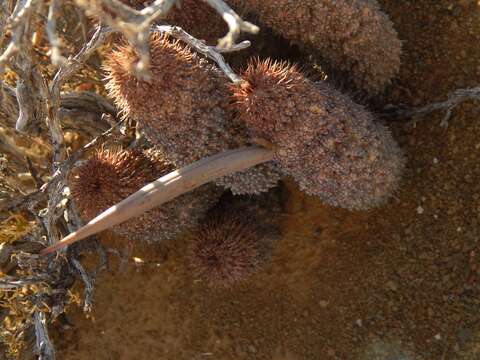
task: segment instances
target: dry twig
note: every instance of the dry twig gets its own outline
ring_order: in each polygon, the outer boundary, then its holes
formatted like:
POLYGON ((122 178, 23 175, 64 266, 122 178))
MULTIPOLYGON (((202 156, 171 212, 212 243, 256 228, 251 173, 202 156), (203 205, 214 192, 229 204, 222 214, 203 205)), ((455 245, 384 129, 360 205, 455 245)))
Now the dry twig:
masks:
POLYGON ((238 44, 233 45, 228 48, 222 48, 210 46, 190 35, 181 28, 177 26, 160 25, 162 26, 156 26, 152 29, 161 33, 165 33, 186 43, 193 49, 216 62, 219 67, 232 82, 236 83, 242 80, 237 74, 235 74, 227 62, 226 63, 221 53, 232 52, 245 49, 250 46, 250 41, 244 41, 238 44))
POLYGON ((49 337, 48 332, 47 323, 45 313, 41 312, 37 310, 34 314, 34 319, 36 339, 36 343, 37 351, 39 356, 39 360, 55 360, 55 355, 53 345, 49 337))
POLYGON ((394 111, 394 118, 401 119, 410 118, 417 115, 420 116, 436 111, 446 111, 440 123, 440 127, 448 127, 449 121, 456 106, 467 100, 480 100, 480 87, 474 87, 476 88, 460 89, 456 90, 448 96, 447 100, 433 103, 421 107, 409 109, 402 109, 394 111))

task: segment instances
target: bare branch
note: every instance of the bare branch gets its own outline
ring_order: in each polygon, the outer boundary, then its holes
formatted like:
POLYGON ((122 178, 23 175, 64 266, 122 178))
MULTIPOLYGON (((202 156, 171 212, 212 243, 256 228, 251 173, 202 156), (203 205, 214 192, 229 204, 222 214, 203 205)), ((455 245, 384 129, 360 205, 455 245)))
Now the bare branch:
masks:
POLYGON ((84 306, 84 312, 91 312, 92 308, 94 288, 95 279, 89 275, 79 261, 73 258, 70 260, 73 266, 80 275, 85 287, 84 306))
POLYGON ((149 76, 148 72, 150 60, 148 43, 150 27, 154 20, 159 17, 166 15, 175 2, 175 0, 157 0, 151 5, 140 11, 138 11, 124 4, 117 0, 76 0, 77 4, 86 10, 94 13, 100 20, 104 22, 113 29, 122 33, 133 47, 137 50, 140 58, 135 65, 135 70, 138 76, 147 80, 149 76), (115 13, 116 17, 111 16, 115 13))
POLYGON ((436 111, 442 110, 446 112, 444 116, 441 121, 440 126, 444 127, 448 127, 448 122, 452 115, 453 110, 461 103, 468 100, 480 100, 480 87, 473 88, 463 89, 458 89, 451 93, 448 98, 444 101, 432 103, 422 107, 410 109, 394 111, 394 118, 409 118, 416 115, 422 115, 436 111))
POLYGON ((63 145, 63 132, 61 128, 58 113, 60 106, 60 93, 62 85, 82 67, 84 63, 104 41, 110 30, 99 26, 90 40, 74 57, 69 59, 66 64, 59 69, 54 78, 49 88, 48 108, 47 125, 50 131, 51 139, 54 150, 54 168, 58 167, 58 163, 65 159, 66 154, 63 145))
POLYGON ((236 43, 236 41, 241 32, 247 32, 252 34, 256 34, 259 32, 259 28, 255 25, 249 22, 242 20, 224 1, 220 0, 202 0, 207 3, 219 13, 228 25, 229 29, 228 33, 221 39, 219 40, 218 47, 227 49, 233 47, 236 43))
POLYGON ((15 129, 20 132, 23 132, 27 125, 31 121, 30 117, 33 115, 34 111, 32 110, 34 107, 33 98, 30 94, 29 89, 25 84, 25 80, 21 78, 17 80, 16 92, 16 96, 18 103, 18 118, 16 122, 15 129))
MULTIPOLYGON (((140 59, 135 65, 134 69, 139 77, 145 79, 149 78, 148 68, 150 63, 148 41, 150 28, 152 24, 157 18, 165 16, 174 4, 176 0, 157 0, 151 5, 146 7, 142 10, 138 11, 128 6, 117 0, 76 0, 78 4, 88 11, 94 10, 95 15, 115 30, 120 31, 137 51, 140 59), (112 17, 112 13, 116 15, 112 17)), ((224 38, 220 39, 215 53, 235 51, 248 47, 249 43, 245 42, 236 45, 236 40, 241 32, 258 33, 259 28, 255 25, 243 20, 222 0, 203 0, 219 13, 226 22, 229 28, 229 31, 224 38)), ((200 42, 186 33, 180 33, 178 29, 171 34, 182 38, 187 42, 200 42)), ((217 59, 211 56, 213 48, 207 50, 203 47, 203 51, 216 61, 217 59)), ((168 31, 164 28, 164 32, 168 31)))
POLYGON ((40 277, 39 275, 35 276, 16 278, 6 275, 1 277, 0 282, 0 289, 3 290, 11 290, 21 288, 27 285, 36 284, 37 284, 48 279, 47 278, 46 276, 40 277))
POLYGON ((47 19, 46 30, 47 34, 51 47, 51 60, 53 65, 58 66, 65 66, 67 63, 67 59, 61 55, 60 45, 60 41, 56 33, 56 19, 59 14, 59 4, 58 0, 51 0, 47 19))
POLYGON ((232 82, 236 83, 242 80, 238 75, 234 73, 229 64, 225 62, 221 52, 231 52, 245 49, 250 46, 250 41, 244 41, 241 43, 234 45, 227 49, 223 49, 218 47, 209 46, 190 35, 181 28, 177 26, 162 25, 154 27, 154 30, 159 32, 168 34, 186 43, 195 50, 216 62, 219 67, 232 82))
POLYGON ((37 310, 34 314, 35 333, 36 337, 36 343, 37 351, 39 356, 39 360, 55 360, 55 354, 53 345, 49 337, 48 332, 45 313, 41 312, 37 310))
POLYGON ((40 202, 45 200, 53 191, 58 185, 60 182, 64 182, 70 170, 76 161, 80 159, 83 154, 103 141, 124 123, 123 119, 109 129, 72 154, 64 161, 62 163, 58 170, 54 173, 51 179, 39 190, 29 194, 22 198, 13 200, 4 206, 0 206, 0 212, 7 211, 7 212, 14 211, 19 211, 31 207, 35 207, 40 202))
POLYGON ((0 75, 3 75, 5 64, 10 61, 10 58, 21 49, 24 36, 30 18, 36 5, 39 3, 39 0, 18 0, 12 14, 6 21, 4 32, 10 31, 12 33, 12 37, 4 52, 0 56, 0 75))

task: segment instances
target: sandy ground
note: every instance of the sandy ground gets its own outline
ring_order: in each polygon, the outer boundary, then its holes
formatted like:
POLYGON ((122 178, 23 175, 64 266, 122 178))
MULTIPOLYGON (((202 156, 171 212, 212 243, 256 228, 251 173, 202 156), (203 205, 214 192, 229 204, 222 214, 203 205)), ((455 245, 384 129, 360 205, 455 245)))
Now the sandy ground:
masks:
MULTIPOLYGON (((246 284, 231 290, 210 290, 194 277, 186 264, 186 240, 181 239, 165 247, 136 245, 132 253, 147 262, 142 266, 129 265, 122 270, 116 262, 98 279, 92 316, 89 320, 78 310, 69 315, 75 328, 59 332, 55 335, 59 359, 259 359, 290 360, 307 359, 412 360, 480 359, 480 255, 478 245, 480 230, 480 162, 480 103, 467 102, 455 110, 446 129, 439 126, 443 113, 437 113, 407 122, 390 124, 395 136, 408 156, 408 167, 401 188, 392 200, 381 208, 367 212, 350 212, 327 207, 314 199, 304 196, 288 181, 281 189, 281 238, 274 243, 272 256, 265 267, 246 284)), ((383 0, 383 6, 394 22, 404 44, 403 69, 389 92, 385 103, 418 105, 444 99, 453 89, 475 86, 480 83, 480 8, 476 1, 460 0, 383 0)), ((106 239, 106 245, 123 248, 127 245, 118 239, 106 239)))

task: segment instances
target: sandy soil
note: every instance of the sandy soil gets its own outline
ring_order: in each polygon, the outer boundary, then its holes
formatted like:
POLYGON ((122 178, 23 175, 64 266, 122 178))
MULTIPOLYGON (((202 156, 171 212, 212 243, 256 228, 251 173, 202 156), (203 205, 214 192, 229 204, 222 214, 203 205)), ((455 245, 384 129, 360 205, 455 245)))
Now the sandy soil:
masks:
MULTIPOLYGON (((466 102, 455 110, 447 129, 438 126, 443 114, 432 114, 407 123, 392 123, 391 128, 408 156, 408 168, 401 188, 392 200, 382 208, 367 212, 349 212, 328 207, 302 194, 289 182, 282 187, 281 238, 275 242, 271 258, 267 265, 245 285, 232 290, 215 291, 207 288, 191 274, 185 260, 185 239, 164 247, 135 244, 133 253, 147 262, 142 266, 129 265, 121 271, 115 262, 98 280, 92 317, 88 319, 78 310, 69 315, 75 328, 57 332, 58 359, 266 359, 285 360, 312 359, 406 360, 417 359, 480 359, 480 255, 478 246, 480 214, 480 140, 479 103, 466 102)), ((395 104, 420 105, 443 99, 453 89, 474 86, 480 83, 480 8, 476 1, 460 0, 383 0, 383 4, 404 42, 403 68, 384 102, 395 104)), ((106 245, 125 249, 126 244, 118 239, 106 239, 106 245)))

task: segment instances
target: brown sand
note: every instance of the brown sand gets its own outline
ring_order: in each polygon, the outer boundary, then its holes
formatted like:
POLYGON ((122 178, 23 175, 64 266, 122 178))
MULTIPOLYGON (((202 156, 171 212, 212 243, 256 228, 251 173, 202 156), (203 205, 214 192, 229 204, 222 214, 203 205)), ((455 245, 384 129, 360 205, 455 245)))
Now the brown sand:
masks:
MULTIPOLYGON (((153 263, 139 267, 130 264, 123 273, 115 265, 98 279, 92 322, 79 312, 69 314, 75 329, 57 333, 58 359, 264 359, 287 360, 310 359, 403 359, 445 360, 452 359, 480 359, 480 250, 478 246, 480 231, 480 105, 468 101, 456 109, 447 129, 438 126, 443 114, 431 114, 417 122, 391 124, 395 135, 408 155, 408 167, 402 187, 391 201, 380 209, 367 212, 351 212, 330 208, 299 193, 293 185, 287 184, 283 190, 282 238, 275 243, 272 258, 268 265, 246 285, 234 290, 218 291, 209 290, 193 278, 185 264, 185 241, 180 240, 168 246, 169 251, 153 246, 136 246, 133 254, 153 263)), ((383 5, 393 20, 404 43, 404 63, 399 80, 392 87, 388 102, 420 105, 445 98, 447 93, 457 88, 475 86, 480 83, 480 9, 477 1, 459 0, 384 0, 383 5)), ((125 242, 109 240, 107 246, 127 247, 125 242)))

